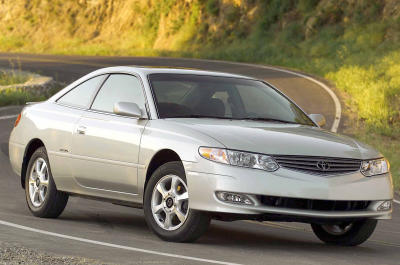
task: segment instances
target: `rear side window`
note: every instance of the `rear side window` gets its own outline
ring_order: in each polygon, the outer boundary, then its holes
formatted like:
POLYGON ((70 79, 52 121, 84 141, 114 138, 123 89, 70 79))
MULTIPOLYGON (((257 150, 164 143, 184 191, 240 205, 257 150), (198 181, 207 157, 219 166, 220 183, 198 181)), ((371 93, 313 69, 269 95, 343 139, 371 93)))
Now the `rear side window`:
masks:
POLYGON ((141 110, 145 113, 145 100, 141 84, 139 80, 135 76, 124 74, 111 74, 100 90, 95 99, 91 108, 91 109, 106 112, 113 113, 114 105, 119 102, 129 102, 136 103, 141 110))
POLYGON ((102 81, 103 81, 105 76, 101 75, 90 79, 84 82, 77 86, 59 99, 56 101, 59 103, 72 106, 81 107, 85 108, 89 106, 90 102, 91 99, 95 91, 99 86, 102 81))

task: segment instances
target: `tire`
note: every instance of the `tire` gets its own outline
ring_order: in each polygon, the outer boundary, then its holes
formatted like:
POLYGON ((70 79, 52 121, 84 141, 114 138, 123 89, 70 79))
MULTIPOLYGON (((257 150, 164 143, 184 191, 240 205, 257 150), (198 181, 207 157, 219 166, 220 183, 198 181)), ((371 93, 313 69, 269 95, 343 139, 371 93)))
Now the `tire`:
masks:
POLYGON ((39 147, 33 154, 30 159, 26 173, 25 180, 25 191, 27 204, 29 209, 34 216, 42 218, 57 218, 64 210, 68 201, 68 194, 58 191, 54 182, 51 172, 50 165, 46 150, 44 147, 39 147))
POLYGON ((365 220, 356 221, 352 223, 348 223, 341 226, 343 231, 339 232, 335 232, 332 229, 338 230, 337 226, 331 225, 327 225, 311 224, 314 234, 322 241, 328 244, 338 245, 345 246, 356 246, 361 244, 367 240, 373 233, 375 229, 377 224, 377 220, 371 219, 363 219, 365 220), (349 225, 347 229, 342 228, 349 225))
POLYGON ((210 223, 210 217, 207 213, 190 209, 188 206, 189 198, 186 182, 186 178, 182 162, 167 162, 161 166, 153 173, 146 186, 144 198, 144 211, 146 221, 149 227, 157 236, 166 241, 177 242, 192 242, 196 240, 207 231, 210 223), (164 196, 158 190, 159 185, 164 187, 163 192, 164 196), (175 212, 179 211, 181 220, 175 212), (185 219, 181 218, 184 214, 185 219), (167 185, 170 180, 170 186, 167 185), (175 184, 175 188, 171 187, 175 184), (168 219, 167 214, 170 216, 168 219), (187 199, 181 199, 187 197, 187 199))

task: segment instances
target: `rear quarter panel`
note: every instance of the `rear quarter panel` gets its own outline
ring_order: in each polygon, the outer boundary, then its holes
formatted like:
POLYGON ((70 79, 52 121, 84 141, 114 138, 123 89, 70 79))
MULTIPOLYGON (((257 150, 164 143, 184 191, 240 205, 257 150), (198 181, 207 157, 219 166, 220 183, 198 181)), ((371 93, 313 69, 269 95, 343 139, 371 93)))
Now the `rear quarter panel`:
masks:
POLYGON ((10 159, 15 172, 20 175, 23 159, 26 149, 32 140, 37 139, 42 141, 47 151, 54 180, 58 188, 63 190, 65 186, 71 185, 70 181, 68 157, 64 150, 70 150, 72 134, 75 128, 75 125, 81 114, 80 110, 65 107, 49 102, 42 103, 26 107, 23 111, 20 123, 12 132, 10 138, 10 159))

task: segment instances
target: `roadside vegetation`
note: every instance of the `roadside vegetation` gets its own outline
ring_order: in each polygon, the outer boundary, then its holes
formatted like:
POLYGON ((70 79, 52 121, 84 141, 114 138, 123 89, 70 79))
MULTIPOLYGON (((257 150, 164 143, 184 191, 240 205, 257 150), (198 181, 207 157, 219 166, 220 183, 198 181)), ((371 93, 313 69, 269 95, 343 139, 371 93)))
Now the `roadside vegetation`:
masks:
POLYGON ((277 65, 299 70, 326 78, 336 86, 345 104, 346 118, 343 131, 376 147, 390 160, 396 187, 400 187, 400 92, 400 2, 396 0, 337 0, 268 0, 138 0, 56 1, 34 0, 30 1, 17 0, 3 3, 0 8, 0 51, 95 55, 129 55, 191 57, 230 60, 277 65))
POLYGON ((42 101, 51 96, 51 92, 45 95, 38 95, 38 94, 31 91, 26 91, 22 89, 10 88, 8 88, 4 90, 0 90, 0 108, 1 106, 14 105, 22 105, 28 103, 26 102, 31 102, 42 101))
POLYGON ((26 89, 16 86, 24 83, 32 77, 27 73, 21 74, 20 70, 0 70, 0 106, 15 105, 21 105, 27 103, 27 102, 42 101, 59 91, 61 84, 56 82, 48 89, 47 89, 45 93, 41 93, 32 89, 26 89))
POLYGON ((5 86, 23 83, 27 81, 29 78, 29 76, 25 75, 21 75, 14 71, 10 71, 2 70, 0 68, 0 86, 5 86))

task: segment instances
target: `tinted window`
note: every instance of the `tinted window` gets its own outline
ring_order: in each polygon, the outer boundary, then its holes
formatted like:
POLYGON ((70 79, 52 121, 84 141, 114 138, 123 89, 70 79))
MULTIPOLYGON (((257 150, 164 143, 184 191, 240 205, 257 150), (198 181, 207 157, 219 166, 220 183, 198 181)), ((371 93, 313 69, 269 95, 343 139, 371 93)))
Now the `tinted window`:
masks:
POLYGON ((120 102, 129 102, 136 103, 143 112, 145 112, 145 102, 142 87, 140 81, 135 77, 130 75, 122 74, 113 74, 108 78, 96 97, 91 108, 96 110, 113 113, 114 104, 120 102))
POLYGON ((185 96, 189 94, 192 91, 195 84, 170 81, 171 82, 158 81, 154 81, 154 86, 158 87, 162 87, 165 89, 160 90, 157 96, 159 102, 180 103, 182 103, 185 98, 185 96))
POLYGON ((244 111, 249 114, 254 114, 257 116, 268 117, 287 120, 290 121, 296 121, 297 116, 301 115, 300 110, 296 107, 290 102, 286 100, 279 100, 283 97, 277 93, 270 93, 262 88, 258 88, 251 86, 238 85, 237 89, 243 102, 244 111))
POLYGON ((183 118, 187 117, 236 119, 263 120, 279 122, 296 123, 315 126, 305 113, 292 102, 273 88, 260 81, 248 79, 199 75, 181 74, 151 74, 149 79, 154 93, 160 118, 183 118))
POLYGON ((228 91, 217 91, 212 97, 213 99, 217 99, 221 101, 219 102, 222 102, 224 106, 225 114, 226 117, 232 117, 232 113, 231 104, 229 101, 230 99, 230 95, 226 92, 228 91))
POLYGON ((80 107, 88 107, 88 106, 93 95, 95 91, 98 87, 104 78, 104 75, 100 76, 98 76, 90 79, 84 82, 73 89, 59 99, 58 98, 57 102, 68 105, 80 107))

